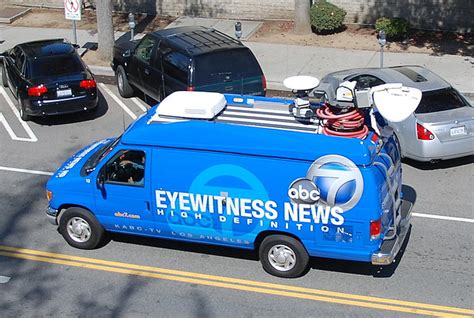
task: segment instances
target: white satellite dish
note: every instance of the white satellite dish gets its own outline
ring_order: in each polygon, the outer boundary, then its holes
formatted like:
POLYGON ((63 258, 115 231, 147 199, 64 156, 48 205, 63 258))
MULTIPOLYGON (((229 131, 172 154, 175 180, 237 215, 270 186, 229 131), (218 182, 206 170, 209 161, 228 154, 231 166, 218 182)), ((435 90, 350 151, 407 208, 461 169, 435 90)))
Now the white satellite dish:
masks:
POLYGON ((311 90, 315 88, 319 85, 320 81, 316 78, 311 76, 293 76, 288 78, 287 78, 283 81, 283 85, 289 89, 299 91, 306 91, 311 90))
POLYGON ((409 87, 405 87, 400 84, 385 84, 374 87, 371 89, 372 99, 376 108, 385 119, 391 122, 400 122, 408 118, 413 113, 420 103, 422 96, 422 92, 418 89, 409 87))

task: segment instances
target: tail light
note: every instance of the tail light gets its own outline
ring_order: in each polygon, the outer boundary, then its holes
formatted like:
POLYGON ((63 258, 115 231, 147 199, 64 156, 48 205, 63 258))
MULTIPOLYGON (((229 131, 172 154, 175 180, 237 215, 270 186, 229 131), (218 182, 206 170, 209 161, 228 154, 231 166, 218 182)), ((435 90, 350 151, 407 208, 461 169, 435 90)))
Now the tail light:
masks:
POLYGON ((381 230, 382 228, 380 219, 376 221, 371 221, 370 224, 370 239, 373 240, 380 238, 381 230))
POLYGON ((48 91, 47 87, 43 85, 39 85, 34 87, 28 88, 28 96, 33 96, 38 97, 48 92, 48 91))
POLYGON ((192 86, 188 86, 186 90, 189 91, 194 91, 195 88, 192 86))
POLYGON ((433 140, 435 137, 433 133, 419 123, 416 123, 417 137, 420 140, 433 140))
POLYGON ((267 84, 266 79, 264 75, 262 75, 262 80, 263 90, 266 91, 267 89, 267 84))
POLYGON ((82 80, 80 83, 80 87, 85 89, 89 89, 97 87, 96 86, 96 81, 94 80, 82 80))

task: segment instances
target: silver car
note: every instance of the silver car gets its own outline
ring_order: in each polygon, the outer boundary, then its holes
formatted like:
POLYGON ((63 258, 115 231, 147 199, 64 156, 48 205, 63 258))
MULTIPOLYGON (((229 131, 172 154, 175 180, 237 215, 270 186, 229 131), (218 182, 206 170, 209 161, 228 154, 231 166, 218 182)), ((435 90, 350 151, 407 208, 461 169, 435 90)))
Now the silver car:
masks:
POLYGON ((419 66, 398 66, 386 68, 363 68, 340 71, 328 74, 322 80, 315 93, 323 91, 330 100, 335 98, 335 89, 342 81, 357 81, 356 89, 368 88, 387 83, 401 83, 405 86, 417 88, 422 91, 422 100, 413 114, 407 119, 398 123, 388 122, 393 127, 400 142, 403 156, 420 161, 432 161, 456 158, 474 154, 474 108, 469 101, 446 81, 426 68, 419 66))

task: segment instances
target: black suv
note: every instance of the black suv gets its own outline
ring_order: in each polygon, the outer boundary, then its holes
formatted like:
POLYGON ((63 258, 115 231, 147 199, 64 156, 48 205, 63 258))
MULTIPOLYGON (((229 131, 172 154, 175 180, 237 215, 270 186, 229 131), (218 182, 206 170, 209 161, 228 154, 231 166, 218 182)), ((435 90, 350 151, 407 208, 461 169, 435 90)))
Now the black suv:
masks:
POLYGON ((116 74, 119 92, 124 97, 132 97, 136 88, 158 101, 175 91, 189 90, 264 96, 266 92, 266 81, 261 69, 253 53, 240 42, 216 30, 197 26, 165 29, 147 34, 139 42, 129 41, 122 41, 115 45, 112 66, 116 74))

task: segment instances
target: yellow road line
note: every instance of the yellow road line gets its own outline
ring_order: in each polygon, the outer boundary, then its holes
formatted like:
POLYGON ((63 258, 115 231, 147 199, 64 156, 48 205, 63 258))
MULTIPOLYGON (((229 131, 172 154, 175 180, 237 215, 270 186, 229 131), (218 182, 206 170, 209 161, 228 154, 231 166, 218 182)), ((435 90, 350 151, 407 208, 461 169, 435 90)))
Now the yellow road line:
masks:
MULTIPOLYGON (((443 317, 447 316, 454 317, 453 312, 474 315, 474 310, 403 301, 366 296, 348 294, 284 285, 280 285, 254 281, 217 276, 137 265, 61 254, 4 246, 0 246, 0 255, 36 261, 112 272, 154 278, 226 288, 304 299, 370 308, 443 317), (441 310, 446 312, 431 311, 427 309, 441 310), (417 307, 419 308, 408 308, 403 306, 417 307), (331 298, 338 297, 343 299, 331 298)), ((456 317, 467 317, 458 315, 456 317)))

